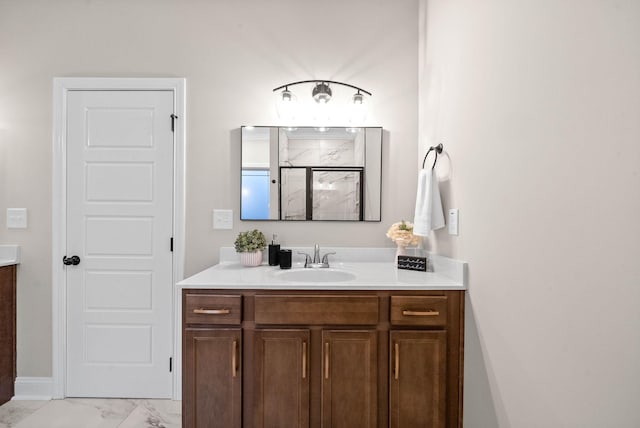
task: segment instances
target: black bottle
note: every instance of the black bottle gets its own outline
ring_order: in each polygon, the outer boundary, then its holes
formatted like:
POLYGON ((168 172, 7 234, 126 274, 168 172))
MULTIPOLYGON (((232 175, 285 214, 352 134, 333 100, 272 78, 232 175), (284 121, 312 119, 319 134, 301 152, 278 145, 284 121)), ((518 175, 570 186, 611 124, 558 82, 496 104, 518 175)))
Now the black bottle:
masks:
POLYGON ((277 235, 275 234, 274 233, 273 238, 271 244, 269 244, 268 249, 268 262, 270 266, 278 266, 279 264, 279 258, 280 246, 277 242, 277 235))
POLYGON ((292 251, 289 249, 282 249, 279 253, 280 269, 291 269, 292 265, 292 251))

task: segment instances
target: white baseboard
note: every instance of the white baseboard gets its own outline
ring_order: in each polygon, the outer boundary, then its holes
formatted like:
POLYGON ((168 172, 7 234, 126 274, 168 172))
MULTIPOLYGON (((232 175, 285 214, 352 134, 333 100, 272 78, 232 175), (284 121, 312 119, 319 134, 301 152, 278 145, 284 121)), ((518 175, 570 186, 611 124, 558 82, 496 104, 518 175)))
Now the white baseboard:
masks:
POLYGON ((53 380, 49 377, 17 377, 15 383, 15 394, 12 400, 51 400, 53 395, 53 380))

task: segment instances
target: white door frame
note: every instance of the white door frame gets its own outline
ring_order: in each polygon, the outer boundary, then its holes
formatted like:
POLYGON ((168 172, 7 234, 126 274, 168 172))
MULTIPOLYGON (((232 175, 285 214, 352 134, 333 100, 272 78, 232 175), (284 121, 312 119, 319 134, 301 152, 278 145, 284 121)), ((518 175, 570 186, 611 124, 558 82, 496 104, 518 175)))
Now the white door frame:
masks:
MULTIPOLYGON (((80 90, 162 90, 173 91, 175 113, 178 117, 175 123, 174 167, 173 234, 173 259, 174 287, 172 295, 176 296, 175 283, 183 279, 184 273, 185 198, 186 85, 186 79, 182 78, 53 78, 53 148, 52 183, 52 378, 53 388, 52 395, 54 399, 63 399, 66 395, 66 347, 67 343, 66 302, 66 283, 62 260, 66 250, 66 238, 67 200, 66 187, 67 129, 67 96, 69 91, 80 90)), ((173 379, 173 398, 178 399, 180 375, 180 360, 181 344, 173 342, 174 367, 172 375, 173 379)), ((180 327, 179 315, 174 309, 171 337, 175 338, 175 330, 180 327)), ((175 301, 172 306, 177 306, 175 301)))

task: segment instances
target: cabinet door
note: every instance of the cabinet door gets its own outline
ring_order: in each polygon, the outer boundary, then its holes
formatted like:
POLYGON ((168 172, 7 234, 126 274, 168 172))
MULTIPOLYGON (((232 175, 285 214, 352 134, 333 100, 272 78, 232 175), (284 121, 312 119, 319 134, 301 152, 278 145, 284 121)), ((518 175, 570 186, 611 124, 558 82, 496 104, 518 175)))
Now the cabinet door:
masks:
POLYGON ((324 330, 322 334, 322 428, 372 428, 377 427, 377 377, 378 367, 377 344, 377 331, 354 331, 324 330))
POLYGON ((413 428, 417 427, 444 428, 446 421, 446 331, 391 331, 390 336, 391 353, 390 358, 390 428, 413 428))
POLYGON ((254 354, 254 376, 255 380, 254 391, 254 428, 309 428, 309 354, 310 334, 309 330, 273 330, 265 329, 255 331, 254 354))
POLYGON ((183 428, 241 428, 241 423, 241 333, 240 329, 194 329, 185 329, 183 364, 183 428))

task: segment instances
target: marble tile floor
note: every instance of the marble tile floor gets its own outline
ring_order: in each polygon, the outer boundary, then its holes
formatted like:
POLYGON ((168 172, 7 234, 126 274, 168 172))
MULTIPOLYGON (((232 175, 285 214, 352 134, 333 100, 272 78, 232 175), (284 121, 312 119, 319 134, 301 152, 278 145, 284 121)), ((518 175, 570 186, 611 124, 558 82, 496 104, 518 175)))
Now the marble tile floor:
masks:
POLYGON ((169 400, 123 399, 79 399, 71 399, 44 401, 11 401, 0 406, 0 428, 181 428, 181 402, 169 400))

